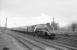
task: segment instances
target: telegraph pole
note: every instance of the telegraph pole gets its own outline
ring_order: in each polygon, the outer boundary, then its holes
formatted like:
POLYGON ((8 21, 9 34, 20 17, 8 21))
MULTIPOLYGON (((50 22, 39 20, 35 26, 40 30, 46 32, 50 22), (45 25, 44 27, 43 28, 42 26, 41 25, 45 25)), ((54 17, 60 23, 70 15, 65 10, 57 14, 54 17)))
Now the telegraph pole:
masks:
POLYGON ((7 16, 5 19, 5 31, 7 28, 7 16))
POLYGON ((54 22, 54 16, 53 18, 53 24, 54 22))
POLYGON ((53 33, 54 31, 54 16, 53 18, 53 33))

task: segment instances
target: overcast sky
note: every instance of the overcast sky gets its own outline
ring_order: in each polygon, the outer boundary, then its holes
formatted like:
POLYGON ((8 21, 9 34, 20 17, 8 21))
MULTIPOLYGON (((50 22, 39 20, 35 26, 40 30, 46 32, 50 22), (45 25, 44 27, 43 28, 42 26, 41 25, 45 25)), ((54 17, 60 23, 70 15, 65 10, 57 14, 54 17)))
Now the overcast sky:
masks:
POLYGON ((77 18, 76 20, 77 16, 77 0, 0 0, 1 4, 0 2, 0 19, 3 19, 0 21, 3 26, 2 22, 3 23, 5 17, 8 17, 8 27, 13 27, 20 26, 29 25, 42 23, 51 22, 53 17, 54 17, 56 22, 60 23, 60 26, 64 26, 72 22, 77 22, 77 18))

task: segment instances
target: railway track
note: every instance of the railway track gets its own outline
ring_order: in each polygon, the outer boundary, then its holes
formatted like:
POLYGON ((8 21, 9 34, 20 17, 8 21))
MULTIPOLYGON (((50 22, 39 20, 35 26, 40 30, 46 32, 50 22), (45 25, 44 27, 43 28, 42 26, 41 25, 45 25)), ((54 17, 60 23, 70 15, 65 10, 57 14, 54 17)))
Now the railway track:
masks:
MULTIPOLYGON (((72 44, 71 46, 71 43, 62 41, 60 40, 55 40, 54 42, 54 40, 52 41, 56 44, 57 43, 59 43, 59 45, 70 49, 71 50, 77 50, 76 44, 72 44)), ((46 42, 51 43, 53 42, 50 40, 48 40, 44 39, 44 43, 46 40, 46 42)), ((24 34, 23 36, 25 36, 24 34)), ((39 40, 40 40, 40 39, 39 38, 39 40)), ((43 42, 43 39, 42 40, 43 42)), ((62 40, 63 40, 63 39, 62 38, 62 40)), ((69 40, 69 39, 68 38, 68 40, 69 40)))
POLYGON ((77 40, 77 37, 70 37, 70 35, 66 36, 68 35, 64 36, 66 35, 62 35, 58 36, 59 40, 61 38, 72 39, 70 40, 74 39, 72 40, 77 40))
POLYGON ((25 46, 22 47, 26 47, 30 50, 36 50, 34 49, 40 50, 44 50, 44 49, 34 44, 27 40, 20 37, 9 34, 12 36, 17 40, 25 46))
MULTIPOLYGON (((26 37, 29 38, 31 40, 32 38, 32 40, 40 43, 44 45, 45 46, 46 45, 57 49, 62 50, 70 50, 64 47, 59 46, 58 44, 56 45, 53 44, 46 41, 46 39, 44 40, 41 39, 37 40, 39 38, 33 37, 33 38, 30 36, 26 37), (41 40, 41 41, 40 42, 40 40, 41 40)), ((24 40, 25 40, 26 35, 23 34, 23 36, 21 33, 20 35, 22 35, 24 40)), ((19 36, 19 37, 20 37, 21 36, 19 36)), ((36 43, 36 45, 37 45, 37 44, 36 43)), ((39 46, 40 46, 40 45, 39 44, 39 46)), ((41 45, 41 47, 42 47, 42 46, 41 45)))
POLYGON ((58 42, 59 45, 70 49, 71 50, 77 50, 77 44, 76 46, 77 42, 77 39, 66 38, 66 36, 63 40, 63 38, 56 40, 52 40, 54 41, 50 40, 42 39, 44 40, 49 43, 55 42, 53 43, 57 44, 58 42), (71 43, 71 41, 72 41, 72 42, 71 43), (74 43, 74 41, 75 41, 75 42, 74 43))
POLYGON ((64 37, 59 37, 61 38, 53 41, 56 41, 60 43, 62 43, 68 46, 71 46, 71 48, 77 48, 77 44, 76 46, 77 42, 77 39, 75 39, 64 37))
MULTIPOLYGON (((26 39, 19 36, 17 36, 15 37, 14 35, 10 35, 12 36, 19 41, 25 45, 28 46, 28 47, 30 50, 34 50, 34 49, 37 50, 46 50, 50 49, 55 50, 63 50, 59 48, 56 48, 55 46, 55 48, 51 46, 47 45, 43 43, 37 42, 33 40, 34 41, 29 41, 32 39, 27 39, 26 37, 26 39), (30 43, 27 45, 25 43, 25 42, 30 43), (35 42, 36 42, 36 43, 35 44, 35 42), (34 47, 33 48, 33 46, 34 46, 34 47), (35 49, 35 48, 36 48, 37 49, 35 49)), ((15 33, 15 35, 16 35, 16 34, 15 33)))
MULTIPOLYGON (((33 40, 33 38, 34 38, 34 41, 38 42, 45 43, 46 46, 48 44, 48 45, 51 45, 54 42, 55 44, 63 47, 69 48, 69 50, 77 50, 77 48, 76 47, 73 47, 73 45, 70 44, 69 42, 64 42, 64 41, 67 41, 65 40, 63 41, 63 39, 62 40, 61 39, 59 40, 59 39, 58 40, 53 40, 53 42, 51 40, 41 39, 41 38, 33 37, 33 36, 31 37, 31 36, 28 37, 28 35, 27 36, 28 38, 29 38, 33 40), (40 39, 41 41, 39 41, 40 39), (39 39, 37 40, 37 39, 39 39), (32 37, 33 37, 33 38, 32 37), (58 44, 57 43, 58 43, 58 44), (68 44, 69 43, 69 44, 68 44), (70 46, 69 45, 70 45, 70 46)), ((26 37, 26 35, 23 34, 21 33, 17 33, 25 37, 24 38, 26 37)), ((71 38, 67 38, 67 40, 71 38)), ((55 48, 58 48, 58 47, 55 47, 55 48)), ((64 37, 65 39, 66 37, 64 37)), ((66 50, 65 48, 64 50, 66 50)), ((62 50, 63 48, 61 49, 62 50)), ((25 39, 24 40, 25 40, 25 39)), ((75 40, 75 39, 74 39, 75 40)), ((75 45, 74 46, 75 46, 75 45)), ((52 46, 53 47, 53 46, 52 46)))
MULTIPOLYGON (((62 39, 54 40, 52 41, 60 44, 60 45, 65 47, 68 48, 70 48, 72 50, 77 50, 77 44, 76 46, 77 42, 77 39, 75 39, 64 37, 59 37, 62 39), (62 45, 62 44, 63 44, 64 45, 62 45)), ((53 43, 52 42, 51 40, 47 40, 43 39, 49 43, 53 43)))

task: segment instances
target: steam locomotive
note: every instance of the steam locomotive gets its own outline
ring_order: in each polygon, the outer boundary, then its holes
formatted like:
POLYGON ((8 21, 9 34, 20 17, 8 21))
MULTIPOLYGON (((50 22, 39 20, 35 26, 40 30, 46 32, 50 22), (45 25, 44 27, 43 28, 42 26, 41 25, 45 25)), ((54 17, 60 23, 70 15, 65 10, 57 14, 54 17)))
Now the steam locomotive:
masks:
POLYGON ((45 24, 40 24, 42 25, 37 25, 34 30, 35 33, 39 36, 44 37, 50 39, 54 39, 56 35, 53 31, 54 30, 49 29, 49 26, 45 24))
POLYGON ((39 25, 29 26, 24 29, 23 28, 21 29, 22 28, 18 29, 13 29, 14 31, 18 31, 24 33, 24 34, 28 34, 34 36, 46 38, 50 39, 54 39, 56 35, 53 31, 54 30, 49 29, 49 26, 45 24, 41 24, 39 25))

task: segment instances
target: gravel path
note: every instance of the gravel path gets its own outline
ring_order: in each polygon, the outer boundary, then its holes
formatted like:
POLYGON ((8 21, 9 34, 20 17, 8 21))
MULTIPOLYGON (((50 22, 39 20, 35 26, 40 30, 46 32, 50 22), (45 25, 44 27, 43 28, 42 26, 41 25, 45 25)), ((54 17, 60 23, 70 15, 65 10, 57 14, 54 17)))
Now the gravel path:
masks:
POLYGON ((0 33, 0 50, 1 50, 6 47, 7 43, 5 41, 3 37, 3 35, 4 34, 0 33))
POLYGON ((19 43, 12 37, 6 33, 1 33, 0 31, 0 50, 3 50, 3 48, 10 48, 6 50, 24 50, 24 47, 19 43))

